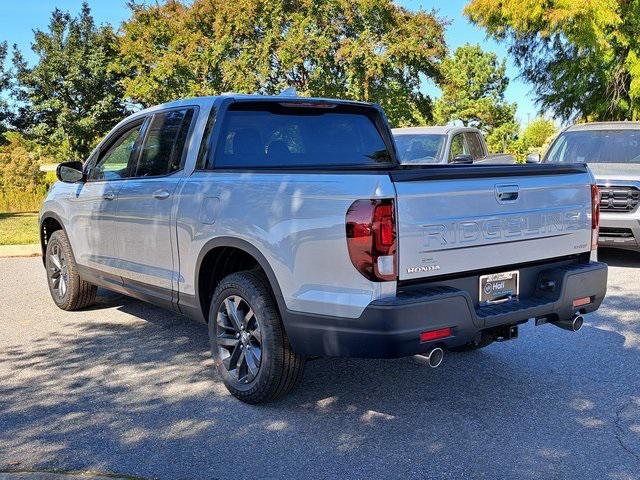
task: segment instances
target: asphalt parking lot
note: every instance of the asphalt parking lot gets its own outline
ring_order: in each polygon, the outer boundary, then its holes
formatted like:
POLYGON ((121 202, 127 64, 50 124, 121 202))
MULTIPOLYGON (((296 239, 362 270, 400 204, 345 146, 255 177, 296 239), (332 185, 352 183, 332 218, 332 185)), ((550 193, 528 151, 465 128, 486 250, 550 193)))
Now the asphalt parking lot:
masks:
POLYGON ((206 327, 146 304, 102 291, 98 305, 89 311, 69 313, 58 310, 48 296, 40 258, 0 259, 0 478, 15 478, 5 472, 90 470, 134 477, 169 479, 322 478, 407 478, 640 479, 640 254, 603 252, 600 257, 611 264, 608 297, 600 311, 587 317, 585 327, 576 335, 548 325, 521 327, 520 338, 473 353, 447 355, 441 369, 429 369, 419 357, 388 361, 324 359, 309 362, 301 387, 283 401, 265 406, 247 406, 233 399, 211 372, 206 327))

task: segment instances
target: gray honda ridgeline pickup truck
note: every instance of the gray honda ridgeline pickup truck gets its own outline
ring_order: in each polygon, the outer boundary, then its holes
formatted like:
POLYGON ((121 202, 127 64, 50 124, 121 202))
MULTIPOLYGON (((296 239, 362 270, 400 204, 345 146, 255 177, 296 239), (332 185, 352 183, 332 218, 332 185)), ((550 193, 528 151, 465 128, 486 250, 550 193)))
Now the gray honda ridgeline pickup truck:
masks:
POLYGON ((77 310, 93 304, 98 286, 151 302, 207 323, 215 366, 230 392, 244 402, 257 403, 280 397, 300 382, 306 358, 317 356, 389 358, 421 354, 438 367, 445 351, 469 351, 518 336, 518 326, 530 319, 576 332, 582 324, 582 315, 597 310, 606 293, 607 265, 594 261, 598 237, 598 190, 585 164, 487 165, 399 165, 392 135, 380 106, 357 102, 309 98, 227 95, 177 101, 138 112, 117 125, 83 164, 71 161, 58 166, 58 179, 43 204, 40 221, 43 258, 52 299, 63 310, 77 310))

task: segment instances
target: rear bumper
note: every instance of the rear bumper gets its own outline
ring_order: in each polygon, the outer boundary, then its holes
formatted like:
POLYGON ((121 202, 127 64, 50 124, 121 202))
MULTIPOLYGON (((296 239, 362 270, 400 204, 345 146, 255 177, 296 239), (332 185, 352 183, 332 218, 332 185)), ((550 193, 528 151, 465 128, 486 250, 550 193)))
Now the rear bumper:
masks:
POLYGON ((527 296, 518 300, 486 307, 476 307, 469 292, 449 286, 419 286, 407 289, 397 296, 378 300, 371 303, 359 318, 351 319, 287 311, 283 318, 287 334, 294 350, 301 354, 307 355, 373 358, 392 358, 424 353, 434 346, 454 347, 466 344, 478 336, 482 330, 502 325, 514 325, 536 317, 545 317, 550 320, 571 318, 575 312, 572 300, 589 296, 592 302, 580 308, 581 313, 590 313, 599 307, 606 293, 607 265, 598 262, 564 265, 556 268, 535 270, 535 283, 527 296), (453 335, 448 338, 428 343, 421 343, 419 337, 421 332, 434 330, 448 327, 453 328, 453 335))

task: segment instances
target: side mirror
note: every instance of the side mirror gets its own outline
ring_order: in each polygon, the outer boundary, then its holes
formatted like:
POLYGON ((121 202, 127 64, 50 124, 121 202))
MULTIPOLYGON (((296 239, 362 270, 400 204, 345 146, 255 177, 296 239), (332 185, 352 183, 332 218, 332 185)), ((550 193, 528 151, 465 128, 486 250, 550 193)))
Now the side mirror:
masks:
POLYGON ((70 161, 61 163, 57 166, 56 173, 57 178, 61 181, 67 183, 76 183, 81 182, 85 180, 85 176, 83 170, 83 166, 82 162, 76 161, 70 161))
POLYGON ((541 163, 541 155, 538 153, 529 153, 526 157, 526 163, 529 164, 541 163))
POLYGON ((452 163, 457 164, 472 164, 474 160, 472 156, 467 154, 459 154, 453 158, 452 163))

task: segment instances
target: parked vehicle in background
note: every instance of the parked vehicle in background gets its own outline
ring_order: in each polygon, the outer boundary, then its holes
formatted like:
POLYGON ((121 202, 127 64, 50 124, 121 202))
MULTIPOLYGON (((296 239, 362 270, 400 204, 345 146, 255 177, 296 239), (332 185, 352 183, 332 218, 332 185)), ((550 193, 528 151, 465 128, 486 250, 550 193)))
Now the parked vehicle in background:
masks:
POLYGON ((597 191, 585 165, 399 165, 389 126, 380 107, 368 103, 308 98, 227 95, 178 101, 138 112, 115 126, 83 165, 73 161, 58 166, 58 177, 41 210, 41 243, 52 300, 62 309, 73 310, 92 305, 99 286, 144 299, 207 323, 215 367, 231 393, 245 402, 257 403, 283 396, 300 381, 307 356, 396 357, 424 353, 432 367, 441 364, 444 348, 455 351, 479 349, 495 341, 517 338, 518 326, 532 318, 576 332, 582 324, 582 314, 598 309, 606 293, 607 265, 592 261, 598 224, 597 191))
POLYGON ((600 188, 601 200, 601 221, 599 241, 600 246, 612 247, 640 251, 640 122, 600 122, 574 125, 563 130, 553 142, 543 160, 546 163, 561 163, 586 162, 592 171, 600 188))
POLYGON ((483 136, 478 129, 470 127, 446 126, 430 126, 428 127, 420 127, 398 128, 392 130, 398 153, 399 160, 403 164, 443 164, 456 163, 460 164, 481 163, 495 163, 510 164, 515 162, 513 156, 506 154, 490 154, 483 136))

